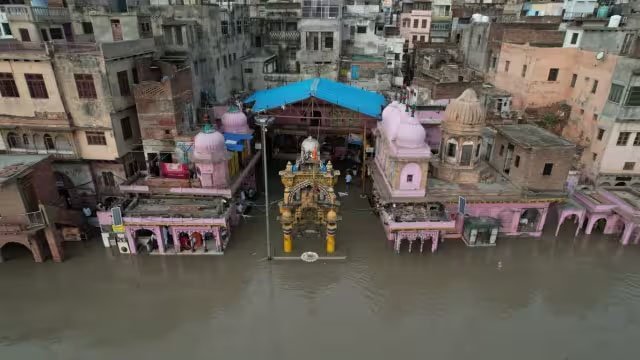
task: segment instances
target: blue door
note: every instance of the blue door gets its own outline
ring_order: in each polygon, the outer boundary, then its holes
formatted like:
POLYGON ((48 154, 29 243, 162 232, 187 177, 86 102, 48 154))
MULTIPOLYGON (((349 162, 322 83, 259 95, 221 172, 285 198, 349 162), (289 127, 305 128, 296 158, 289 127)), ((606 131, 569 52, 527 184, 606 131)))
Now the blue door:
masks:
POLYGON ((359 65, 352 65, 351 68, 351 78, 352 80, 356 80, 359 79, 359 65))

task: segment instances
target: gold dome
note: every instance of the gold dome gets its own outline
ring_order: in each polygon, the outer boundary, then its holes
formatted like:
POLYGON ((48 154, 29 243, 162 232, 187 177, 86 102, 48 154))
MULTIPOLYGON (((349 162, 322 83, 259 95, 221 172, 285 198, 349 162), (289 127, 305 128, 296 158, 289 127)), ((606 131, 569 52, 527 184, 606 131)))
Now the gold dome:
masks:
POLYGON ((485 112, 474 90, 470 88, 465 90, 462 94, 448 105, 445 111, 445 119, 443 124, 446 126, 474 126, 484 126, 485 122, 485 112))

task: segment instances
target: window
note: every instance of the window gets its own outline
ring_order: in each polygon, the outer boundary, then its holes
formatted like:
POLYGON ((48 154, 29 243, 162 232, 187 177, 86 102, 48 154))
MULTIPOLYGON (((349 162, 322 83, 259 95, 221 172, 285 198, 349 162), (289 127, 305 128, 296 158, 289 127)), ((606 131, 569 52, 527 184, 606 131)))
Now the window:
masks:
POLYGON ((250 74, 253 73, 253 69, 251 68, 245 68, 244 71, 244 73, 250 74))
POLYGON ((93 30, 92 23, 90 22, 82 22, 82 27, 84 35, 85 34, 93 34, 93 30))
POLYGON ((19 29, 19 30, 21 41, 26 42, 30 42, 31 40, 30 35, 28 29, 22 28, 19 29))
POLYGON ((222 57, 223 59, 223 63, 225 70, 227 67, 227 57, 223 55, 222 57))
POLYGON ((625 162, 623 166, 623 170, 633 170, 635 166, 635 162, 625 162))
POLYGON ((324 39, 324 48, 327 49, 333 49, 333 33, 331 32, 324 32, 323 31, 322 36, 324 39))
POLYGON ((627 144, 631 133, 629 132, 620 132, 616 143, 617 146, 626 146, 627 144))
POLYGON ((29 145, 29 136, 27 134, 23 134, 22 138, 23 142, 23 146, 24 144, 25 146, 29 145))
POLYGON ((19 93, 12 73, 0 73, 0 95, 3 97, 19 97, 19 93))
POLYGON ((183 27, 179 26, 174 27, 174 28, 176 39, 176 44, 179 45, 183 45, 183 39, 182 28, 183 27))
POLYGON ((640 106, 640 87, 630 87, 628 96, 627 97, 626 105, 629 106, 640 106))
POLYGON ((75 81, 79 99, 80 98, 87 99, 96 99, 97 96, 94 83, 93 78, 91 74, 74 74, 75 81))
POLYGON ((406 180, 406 182, 411 183, 413 180, 413 176, 414 175, 411 174, 407 175, 406 180))
POLYGON ((499 152, 499 155, 502 156, 504 152, 504 145, 501 145, 499 152))
POLYGON ((419 21, 418 19, 414 19, 413 22, 413 28, 418 28, 419 21))
POLYGON ((605 133, 605 130, 603 129, 598 129, 597 140, 602 140, 605 133))
POLYGON ((491 68, 494 69, 496 68, 497 59, 498 58, 494 56, 493 58, 492 56, 491 63, 491 68))
POLYGON ((412 43, 416 43, 417 41, 417 35, 413 35, 412 38, 412 43))
POLYGON ((194 73, 197 77, 199 74, 199 63, 196 59, 193 63, 192 67, 194 71, 194 73))
POLYGON ((131 138, 132 136, 132 130, 129 117, 126 117, 121 119, 121 126, 123 138, 126 140, 131 138))
POLYGON ((640 132, 636 132, 635 138, 634 139, 633 146, 640 146, 640 132))
POLYGON ((232 66, 232 58, 231 54, 228 54, 228 60, 229 66, 232 66))
POLYGON ((48 98, 48 94, 44 80, 43 75, 41 74, 25 74, 25 77, 31 98, 40 98, 44 99, 48 98))
POLYGON ((43 138, 44 138, 45 149, 48 150, 55 150, 55 144, 51 135, 47 134, 45 134, 43 138))
POLYGON ((220 58, 216 58, 216 64, 217 70, 219 73, 220 69, 220 58))
POLYGON ((357 33, 362 34, 366 34, 367 32, 367 26, 357 26, 357 33))
POLYGON ((550 176, 552 172, 553 167, 553 163, 545 163, 543 170, 543 171, 542 175, 546 176, 550 176))
POLYGON ((12 35, 12 32, 9 24, 7 23, 2 23, 2 29, 5 35, 7 36, 12 35))
POLYGON ((421 36, 420 37, 420 42, 425 42, 425 36, 423 35, 421 36))
POLYGON ((572 33, 571 40, 571 42, 572 46, 573 44, 577 44, 578 39, 579 35, 579 33, 572 33))
POLYGON ((592 161, 596 161, 597 159, 597 155, 598 157, 597 153, 592 153, 592 161))
POLYGON ((510 61, 505 61, 505 64, 504 71, 507 72, 509 71, 510 61))
POLYGON ((409 27, 410 25, 410 19, 405 19, 407 18, 403 19, 403 23, 402 26, 405 27, 409 27))
POLYGON ((111 172, 102 172, 102 182, 105 187, 115 187, 115 183, 114 174, 111 172))
POLYGON ((526 76, 527 66, 528 65, 523 65, 522 68, 521 77, 525 78, 524 77, 526 76))
POLYGON ((591 93, 594 94, 595 94, 597 90, 598 84, 599 83, 598 80, 594 80, 591 90, 591 93))
MULTIPOLYGON (((233 61, 236 61, 236 53, 233 53, 233 61)), ((206 64, 207 59, 203 60, 205 61, 206 64)))
POLYGON ((622 96, 624 88, 625 87, 620 85, 614 84, 612 84, 611 87, 609 95, 608 100, 615 103, 620 103, 622 96))
POLYGON ((10 148, 14 148, 19 147, 19 145, 18 136, 14 133, 9 133, 7 136, 7 143, 9 147, 10 148))
POLYGON ((100 132, 88 131, 87 130, 86 135, 88 145, 106 145, 106 138, 104 132, 100 132))
POLYGON ((427 21, 428 20, 424 19, 422 21, 422 28, 426 28, 427 26, 427 21))
POLYGON ((456 155, 456 144, 454 143, 449 143, 447 149, 447 156, 450 157, 455 157, 456 155))
POLYGON ((520 157, 521 156, 517 155, 515 157, 514 165, 515 167, 519 167, 520 161, 520 157))
POLYGON ((551 81, 557 81, 559 70, 558 68, 552 68, 549 70, 548 79, 546 80, 551 81))
POLYGON ((49 41, 49 37, 48 33, 46 29, 42 28, 43 29, 40 29, 42 40, 43 41, 49 41))
POLYGON ((61 28, 51 28, 49 29, 50 35, 52 40, 59 40, 64 39, 63 33, 61 28))
POLYGON ((138 73, 136 68, 132 68, 132 77, 134 85, 139 83, 138 73))
POLYGON ((127 71, 123 71, 117 72, 117 78, 119 86, 120 94, 122 96, 127 96, 131 95, 127 71))
POLYGON ((148 22, 141 22, 140 25, 140 32, 144 34, 148 34, 151 33, 151 24, 148 22))
POLYGON ((572 76, 570 86, 573 88, 575 88, 576 83, 577 79, 577 74, 572 74, 572 76))
POLYGON ((480 144, 477 144, 476 148, 476 152, 475 157, 478 157, 480 153, 480 144))
POLYGON ((239 34, 243 33, 242 32, 242 22, 241 20, 237 20, 236 23, 236 32, 239 34))

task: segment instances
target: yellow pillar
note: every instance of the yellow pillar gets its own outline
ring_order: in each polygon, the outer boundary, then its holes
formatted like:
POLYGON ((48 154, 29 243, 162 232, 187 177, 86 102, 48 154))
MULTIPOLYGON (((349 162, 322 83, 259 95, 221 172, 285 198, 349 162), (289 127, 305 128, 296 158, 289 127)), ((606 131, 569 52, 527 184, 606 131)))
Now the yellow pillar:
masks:
POLYGON ((331 254, 335 252, 335 236, 332 234, 327 234, 326 239, 326 252, 329 254, 331 254))
POLYGON ((337 219, 336 211, 332 209, 327 213, 326 218, 327 222, 326 245, 326 250, 327 254, 331 254, 335 252, 335 235, 337 227, 336 223, 337 219))
POLYGON ((285 253, 291 253, 292 251, 292 242, 291 235, 286 233, 283 236, 283 249, 285 253))

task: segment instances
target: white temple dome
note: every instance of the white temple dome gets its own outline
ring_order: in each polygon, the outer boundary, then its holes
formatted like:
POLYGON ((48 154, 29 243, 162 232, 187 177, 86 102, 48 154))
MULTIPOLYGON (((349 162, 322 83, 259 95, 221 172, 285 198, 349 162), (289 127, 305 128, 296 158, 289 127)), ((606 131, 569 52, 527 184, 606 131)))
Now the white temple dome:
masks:
POLYGON ((418 120, 406 113, 400 122, 398 127, 395 142, 398 147, 405 148, 418 148, 426 146, 426 142, 425 140, 426 134, 425 130, 418 120))
POLYGON ((236 106, 231 106, 222 116, 222 125, 224 133, 245 134, 251 133, 251 129, 249 128, 246 115, 236 106))
POLYGON ((197 160, 210 161, 219 161, 227 159, 227 151, 223 134, 214 130, 208 123, 194 138, 194 155, 197 160))

